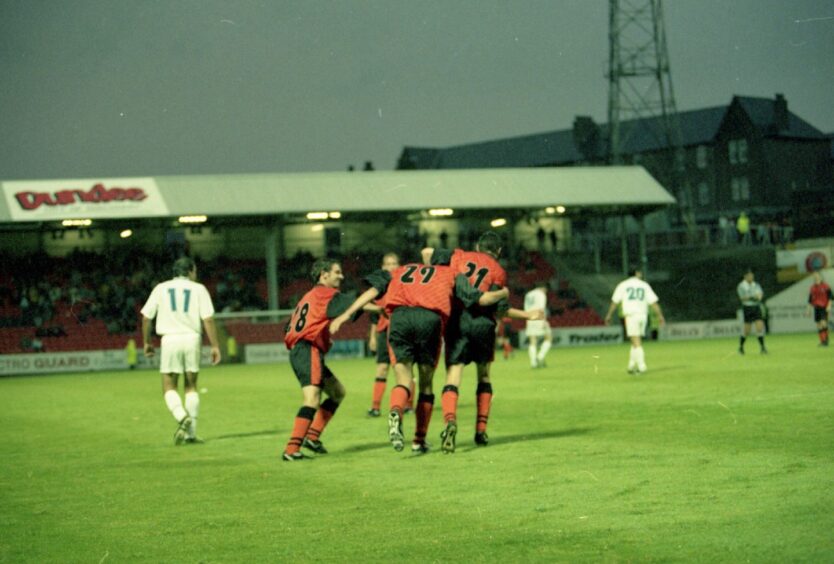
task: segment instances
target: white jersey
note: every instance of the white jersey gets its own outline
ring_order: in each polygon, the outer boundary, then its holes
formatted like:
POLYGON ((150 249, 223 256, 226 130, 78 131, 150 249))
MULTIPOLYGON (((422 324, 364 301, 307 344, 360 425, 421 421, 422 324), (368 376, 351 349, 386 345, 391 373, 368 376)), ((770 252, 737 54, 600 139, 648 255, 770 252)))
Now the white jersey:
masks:
POLYGON ((547 297, 546 292, 542 289, 537 288, 527 292, 524 298, 524 311, 545 310, 545 317, 548 317, 547 308, 547 297))
POLYGON ((526 332, 528 336, 544 336, 549 327, 547 307, 547 296, 545 291, 541 289, 534 289, 526 293, 524 300, 524 311, 545 310, 545 320, 530 320, 526 321, 526 332))
POLYGON ((621 304, 624 316, 635 315, 647 316, 648 312, 648 306, 658 302, 658 297, 648 283, 636 277, 631 277, 619 283, 616 288, 612 296, 612 303, 621 304))
POLYGON ((746 280, 742 280, 737 287, 737 293, 741 301, 743 306, 754 306, 759 305, 763 297, 763 291, 760 285, 756 282, 747 282, 746 280))
POLYGON ((142 315, 150 320, 156 317, 156 333, 160 335, 195 334, 200 335, 202 329, 201 320, 212 317, 214 313, 214 308, 209 294, 204 285, 193 281, 186 277, 178 277, 156 285, 141 311, 142 315))

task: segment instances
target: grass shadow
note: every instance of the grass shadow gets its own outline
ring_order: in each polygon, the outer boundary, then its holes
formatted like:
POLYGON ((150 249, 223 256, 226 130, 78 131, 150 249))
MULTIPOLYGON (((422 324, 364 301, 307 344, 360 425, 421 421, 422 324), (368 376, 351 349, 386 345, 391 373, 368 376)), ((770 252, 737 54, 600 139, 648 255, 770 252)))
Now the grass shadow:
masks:
MULTIPOLYGON (((489 447, 499 446, 505 444, 523 442, 529 442, 584 435, 595 431, 595 428, 583 428, 575 428, 528 433, 524 433, 512 435, 506 435, 490 436, 489 447)), ((483 448, 473 444, 460 446, 455 451, 468 451, 483 448)), ((457 439, 460 440, 460 432, 457 439)))
POLYGON ((277 428, 272 430, 266 430, 243 433, 228 434, 208 438, 207 440, 215 441, 235 439, 268 436, 276 436, 281 432, 277 428))

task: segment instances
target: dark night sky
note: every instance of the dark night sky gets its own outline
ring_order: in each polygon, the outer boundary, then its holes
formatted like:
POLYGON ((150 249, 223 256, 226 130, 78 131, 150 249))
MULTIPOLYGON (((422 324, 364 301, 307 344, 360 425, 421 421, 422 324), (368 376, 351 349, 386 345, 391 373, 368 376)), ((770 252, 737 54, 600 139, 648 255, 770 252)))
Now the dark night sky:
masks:
MULTIPOLYGON (((65 2, 0 0, 0 179, 18 179, 309 171, 338 171, 371 159, 378 169, 392 169, 403 145, 446 146, 570 127, 577 113, 605 122, 607 99, 608 3, 603 0, 501 2, 495 1, 355 1, 342 3, 217 0, 152 1, 74 0, 65 2)), ((768 97, 784 92, 791 110, 825 132, 834 131, 834 4, 829 0, 678 0, 664 4, 674 87, 679 110, 728 104, 733 94, 768 97)))

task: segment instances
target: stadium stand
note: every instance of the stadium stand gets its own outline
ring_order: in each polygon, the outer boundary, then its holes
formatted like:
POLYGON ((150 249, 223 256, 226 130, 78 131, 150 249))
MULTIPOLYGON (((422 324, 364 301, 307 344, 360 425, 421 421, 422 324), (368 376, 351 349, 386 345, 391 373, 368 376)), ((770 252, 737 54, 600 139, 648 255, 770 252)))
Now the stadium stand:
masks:
MULTIPOLYGON (((167 277, 169 258, 134 252, 119 256, 105 256, 93 253, 76 252, 63 259, 41 255, 18 259, 7 257, 5 262, 12 267, 0 277, 0 354, 47 351, 51 352, 111 349, 123 349, 130 338, 139 339, 139 311, 151 288, 167 277)), ((566 279, 560 278, 556 270, 540 252, 521 252, 517 261, 507 265, 513 307, 523 307, 523 294, 542 279, 549 280, 548 301, 551 314, 550 325, 556 327, 602 325, 602 318, 579 295, 566 279)), ((267 292, 263 261, 220 259, 200 263, 199 277, 213 295, 216 311, 259 311, 266 308, 267 292)), ((311 286, 307 274, 313 259, 312 255, 302 253, 279 262, 280 308, 290 309, 311 286)), ((223 330, 240 344, 280 342, 284 335, 283 321, 259 322, 242 318, 223 323, 223 330)), ((344 291, 356 290, 361 273, 376 268, 377 254, 353 254, 346 257, 344 291)), ((339 339, 364 339, 368 333, 367 316, 340 332, 339 339)), ((514 322, 516 328, 523 328, 523 322, 514 322)))

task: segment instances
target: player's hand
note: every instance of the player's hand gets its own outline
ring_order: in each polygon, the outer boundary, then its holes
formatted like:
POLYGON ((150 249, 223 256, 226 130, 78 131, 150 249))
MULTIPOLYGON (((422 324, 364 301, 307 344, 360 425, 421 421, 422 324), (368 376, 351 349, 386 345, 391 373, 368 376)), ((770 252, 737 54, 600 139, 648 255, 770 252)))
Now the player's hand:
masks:
POLYGON ((152 344, 153 343, 145 343, 143 349, 144 355, 149 358, 152 358, 155 354, 155 350, 152 344))
POLYGON ((545 320, 544 311, 545 310, 539 309, 535 310, 529 311, 530 315, 529 319, 534 321, 539 320, 545 320))
POLYGON ((369 340, 368 345, 369 349, 372 353, 376 353, 377 351, 377 342, 376 335, 373 335, 369 340))
POLYGON ((337 333, 341 327, 347 320, 347 319, 344 315, 340 315, 340 316, 333 319, 330 325, 330 330, 331 334, 337 333))
POLYGON ((212 365, 216 365, 220 363, 221 359, 221 353, 219 348, 217 347, 212 347, 211 350, 211 361, 212 365))

